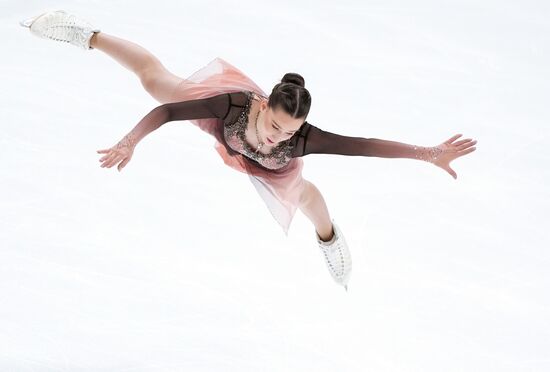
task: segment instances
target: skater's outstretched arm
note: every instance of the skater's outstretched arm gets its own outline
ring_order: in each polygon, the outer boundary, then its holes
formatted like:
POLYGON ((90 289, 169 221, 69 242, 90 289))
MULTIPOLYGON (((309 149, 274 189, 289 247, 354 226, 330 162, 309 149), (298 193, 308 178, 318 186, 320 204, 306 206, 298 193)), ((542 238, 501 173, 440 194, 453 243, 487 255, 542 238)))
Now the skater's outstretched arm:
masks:
POLYGON ((352 137, 340 135, 324 131, 306 122, 301 128, 296 138, 293 156, 304 156, 310 154, 333 154, 353 156, 362 156, 392 158, 405 158, 416 159, 430 162, 446 171, 456 179, 457 175, 449 166, 450 161, 476 150, 473 146, 477 141, 470 139, 466 139, 455 142, 463 134, 458 134, 439 145, 431 147, 417 146, 404 143, 373 138, 352 137))
POLYGON ((151 111, 125 136, 115 145, 108 149, 98 150, 97 152, 101 154, 106 154, 98 161, 102 162, 101 167, 110 168, 117 163, 119 171, 130 161, 136 146, 144 137, 164 124, 171 121, 200 119, 205 118, 218 118, 222 120, 226 118, 231 108, 231 101, 236 99, 229 96, 234 96, 238 99, 242 93, 237 92, 217 95, 212 97, 200 99, 171 103, 167 103, 157 107, 151 111))

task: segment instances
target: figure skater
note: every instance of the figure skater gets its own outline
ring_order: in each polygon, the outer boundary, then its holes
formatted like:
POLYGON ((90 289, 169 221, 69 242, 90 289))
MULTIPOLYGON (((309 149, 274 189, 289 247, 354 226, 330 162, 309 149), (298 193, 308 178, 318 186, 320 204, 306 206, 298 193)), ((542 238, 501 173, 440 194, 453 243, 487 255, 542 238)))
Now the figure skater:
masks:
POLYGON ((315 185, 302 177, 303 156, 310 154, 330 154, 392 158, 409 158, 429 162, 443 169, 456 179, 457 175, 450 167, 450 162, 475 150, 475 139, 458 139, 462 134, 455 135, 436 147, 425 147, 373 138, 349 137, 324 131, 306 121, 311 105, 311 97, 302 76, 296 73, 287 73, 273 88, 269 96, 241 71, 223 59, 218 57, 186 79, 177 76, 167 70, 155 56, 139 45, 103 32, 76 16, 62 11, 52 11, 22 21, 20 25, 30 28, 31 33, 39 37, 72 44, 86 50, 96 49, 105 53, 137 75, 146 91, 161 104, 149 112, 131 131, 112 147, 99 150, 101 167, 108 168, 116 166, 120 172, 131 159, 136 145, 148 134, 169 121, 188 120, 216 139, 214 146, 226 165, 247 174, 273 216, 287 234, 296 209, 300 209, 314 225, 316 240, 332 278, 347 290, 352 266, 351 256, 343 235, 335 221, 330 216, 323 196, 315 185))

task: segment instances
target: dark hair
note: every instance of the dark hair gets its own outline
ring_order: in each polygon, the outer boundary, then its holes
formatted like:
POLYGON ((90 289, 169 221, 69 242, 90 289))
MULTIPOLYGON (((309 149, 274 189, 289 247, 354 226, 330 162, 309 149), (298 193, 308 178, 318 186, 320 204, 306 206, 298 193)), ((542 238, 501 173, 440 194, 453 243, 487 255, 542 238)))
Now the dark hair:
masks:
POLYGON ((275 110, 278 106, 294 118, 305 118, 309 112, 311 104, 311 97, 309 92, 305 87, 305 81, 303 77, 296 73, 286 73, 281 80, 281 83, 276 84, 272 90, 268 100, 268 106, 275 110))

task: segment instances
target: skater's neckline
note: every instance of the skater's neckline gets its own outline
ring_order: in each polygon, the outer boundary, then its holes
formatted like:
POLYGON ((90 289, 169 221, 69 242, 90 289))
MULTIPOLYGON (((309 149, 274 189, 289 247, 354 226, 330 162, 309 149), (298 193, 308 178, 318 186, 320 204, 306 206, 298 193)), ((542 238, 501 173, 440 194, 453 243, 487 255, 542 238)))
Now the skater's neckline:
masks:
POLYGON ((265 168, 272 169, 278 169, 287 165, 291 158, 291 151, 293 147, 291 141, 292 137, 287 140, 281 142, 275 146, 270 148, 270 151, 266 153, 256 151, 256 148, 246 141, 246 133, 247 127, 250 131, 255 127, 251 120, 255 120, 256 114, 260 107, 255 107, 254 113, 250 111, 255 101, 259 102, 263 99, 267 99, 267 97, 260 95, 253 91, 243 91, 247 97, 245 105, 244 105, 238 118, 234 123, 226 125, 224 132, 226 140, 230 146, 234 150, 255 161, 265 168))

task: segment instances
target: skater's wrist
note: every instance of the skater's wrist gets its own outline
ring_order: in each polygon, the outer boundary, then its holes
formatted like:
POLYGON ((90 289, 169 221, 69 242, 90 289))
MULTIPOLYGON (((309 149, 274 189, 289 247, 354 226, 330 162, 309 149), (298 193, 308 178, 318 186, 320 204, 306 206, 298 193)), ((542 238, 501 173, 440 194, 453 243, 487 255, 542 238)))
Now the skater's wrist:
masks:
POLYGON ((142 139, 132 131, 125 136, 117 143, 117 147, 126 147, 132 149, 134 149, 139 141, 142 139))
POLYGON ((417 146, 415 145, 413 149, 414 153, 415 159, 433 163, 437 160, 438 156, 442 153, 441 149, 435 146, 433 147, 429 147, 417 146))

